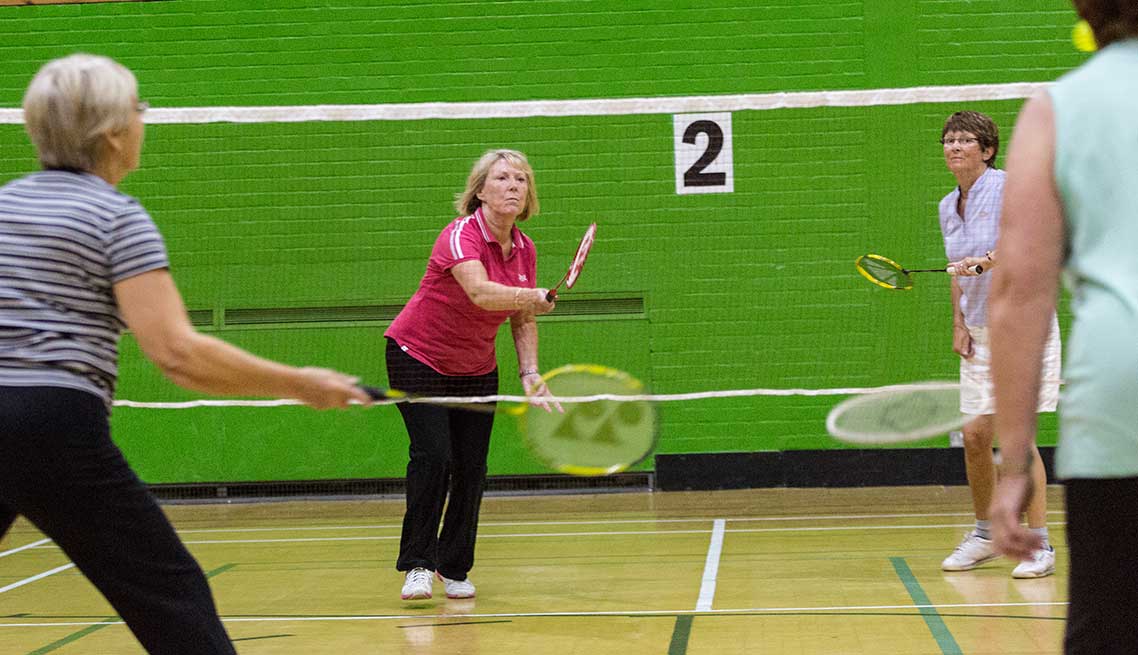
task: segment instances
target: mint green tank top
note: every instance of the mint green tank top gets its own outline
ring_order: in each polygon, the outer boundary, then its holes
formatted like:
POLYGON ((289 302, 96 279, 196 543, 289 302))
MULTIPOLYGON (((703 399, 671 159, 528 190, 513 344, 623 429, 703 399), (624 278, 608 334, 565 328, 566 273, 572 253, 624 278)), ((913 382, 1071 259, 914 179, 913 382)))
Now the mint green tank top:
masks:
POLYGON ((1063 478, 1113 478, 1138 476, 1138 38, 1109 45, 1081 67, 1061 78, 1050 90, 1055 116, 1056 143, 1055 176, 1064 209, 1068 242, 1064 281, 1072 292, 1073 323, 1065 344, 1067 358, 1063 367, 1065 383, 1060 406, 1060 441, 1057 457, 1057 474, 1063 478))

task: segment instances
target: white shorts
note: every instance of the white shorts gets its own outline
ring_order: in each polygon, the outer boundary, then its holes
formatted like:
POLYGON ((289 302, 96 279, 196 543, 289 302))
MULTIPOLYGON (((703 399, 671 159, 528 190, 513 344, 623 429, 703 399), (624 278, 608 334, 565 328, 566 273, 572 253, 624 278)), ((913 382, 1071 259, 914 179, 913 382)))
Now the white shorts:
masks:
MULTIPOLYGON (((961 358, 960 371, 960 410, 962 414, 975 416, 995 414, 995 402, 988 331, 986 327, 968 327, 973 342, 974 354, 970 359, 961 358)), ((1058 404, 1061 367, 1061 346, 1057 321, 1054 321, 1045 345, 1037 412, 1054 412, 1058 404)))

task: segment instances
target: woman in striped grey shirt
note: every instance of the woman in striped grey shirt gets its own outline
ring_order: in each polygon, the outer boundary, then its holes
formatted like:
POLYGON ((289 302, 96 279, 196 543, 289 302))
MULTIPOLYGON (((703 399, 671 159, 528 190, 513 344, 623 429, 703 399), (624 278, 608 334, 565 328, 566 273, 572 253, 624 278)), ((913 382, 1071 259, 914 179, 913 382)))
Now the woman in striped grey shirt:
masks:
POLYGON ((217 615, 205 575, 179 539, 156 502, 111 441, 108 416, 117 374, 117 342, 123 327, 130 327, 144 354, 178 385, 208 393, 295 397, 316 408, 333 408, 368 399, 351 377, 330 370, 292 367, 265 360, 194 330, 169 272, 165 245, 154 223, 136 200, 117 191, 116 185, 138 166, 144 130, 136 80, 130 71, 108 58, 78 54, 48 63, 34 77, 23 100, 25 123, 44 170, 0 187, 0 538, 21 514, 52 539, 113 605, 149 653, 233 653, 234 649, 217 615))

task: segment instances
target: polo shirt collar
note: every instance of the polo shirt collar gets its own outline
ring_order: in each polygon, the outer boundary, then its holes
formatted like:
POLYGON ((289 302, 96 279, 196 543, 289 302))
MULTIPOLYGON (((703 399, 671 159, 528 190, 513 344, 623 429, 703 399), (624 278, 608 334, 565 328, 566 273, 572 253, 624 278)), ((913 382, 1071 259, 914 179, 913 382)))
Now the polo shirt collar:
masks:
MULTIPOLYGON (((498 243, 497 239, 494 237, 487 227, 483 212, 481 206, 474 211, 474 216, 485 241, 489 243, 498 243)), ((514 247, 524 249, 524 241, 521 237, 520 231, 515 224, 511 229, 511 236, 514 247)))

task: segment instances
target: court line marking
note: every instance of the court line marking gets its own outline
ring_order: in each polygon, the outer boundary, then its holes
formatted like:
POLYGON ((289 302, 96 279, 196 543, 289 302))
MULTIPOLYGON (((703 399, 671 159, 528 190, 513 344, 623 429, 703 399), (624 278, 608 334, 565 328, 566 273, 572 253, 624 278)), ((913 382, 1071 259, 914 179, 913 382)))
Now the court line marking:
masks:
MULTIPOLYGON (((86 627, 70 634, 28 653, 27 655, 45 655, 77 641, 106 627, 125 624, 119 616, 115 615, 102 620, 95 624, 86 627)), ((237 564, 229 563, 204 574, 209 579, 233 568, 237 564)))
POLYGON ((694 617, 691 615, 682 615, 676 617, 672 635, 669 644, 668 655, 685 655, 687 650, 689 640, 694 617))
POLYGON ((25 579, 0 588, 0 593, 4 593, 61 572, 75 567, 75 563, 69 563, 41 573, 40 573, 25 579))
POLYGON ((930 606, 930 600, 903 557, 889 557, 890 561, 894 569, 916 606, 920 607, 920 613, 943 655, 963 655, 962 651, 935 607, 930 606))
POLYGON ((0 557, 4 557, 43 545, 52 541, 50 538, 46 538, 12 549, 0 553, 0 557))
MULTIPOLYGON (((402 620, 425 620, 500 618, 550 618, 573 617, 661 617, 676 616, 770 614, 838 612, 867 612, 889 610, 947 609, 1068 606, 1068 601, 1044 601, 1040 602, 969 603, 913 605, 866 605, 811 607, 765 607, 714 609, 701 611, 685 610, 568 611, 554 612, 502 613, 405 614, 377 615, 305 616, 284 617, 278 616, 222 618, 225 623, 257 623, 375 621, 402 620)), ((0 623, 0 628, 19 628, 98 625, 97 622, 71 622, 8 623, 0 623)))
POLYGON ((715 593, 720 558, 724 537, 726 523, 725 519, 716 519, 714 522, 702 577, 700 589, 696 606, 696 611, 711 610, 715 593))
MULTIPOLYGON (((824 520, 859 520, 897 518, 923 518, 963 516, 973 517, 972 512, 944 512, 940 513, 878 514, 795 516, 744 517, 724 519, 730 522, 775 522, 786 521, 790 522, 824 520)), ((715 520, 711 517, 701 518, 661 519, 621 519, 566 521, 479 522, 481 528, 489 527, 541 525, 584 525, 696 523, 704 523, 715 520)), ((206 528, 178 529, 179 534, 242 532, 349 530, 386 529, 401 529, 402 524, 365 524, 326 526, 268 527, 206 528)), ((1061 515, 1065 512, 1061 510, 1051 510, 1048 514, 1061 515)))
MULTIPOLYGON (((903 530, 958 529, 973 527, 972 523, 905 525, 854 526, 804 526, 773 528, 725 528, 724 533, 846 532, 872 530, 903 530)), ((544 538, 595 536, 643 536, 707 534, 713 532, 714 528, 669 530, 636 530, 527 533, 479 534, 477 539, 544 538)), ((400 535, 371 535, 367 536, 274 538, 258 539, 224 539, 182 540, 189 545, 300 543, 325 543, 367 541, 383 541, 400 539, 400 535)), ((1066 522, 1048 522, 1051 527, 1065 526, 1066 522)), ((36 546, 35 549, 57 548, 52 544, 36 546)))

